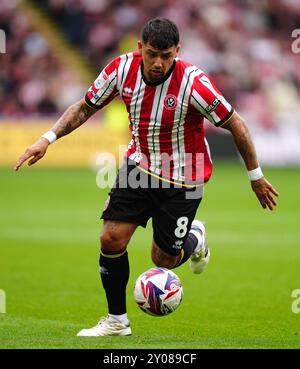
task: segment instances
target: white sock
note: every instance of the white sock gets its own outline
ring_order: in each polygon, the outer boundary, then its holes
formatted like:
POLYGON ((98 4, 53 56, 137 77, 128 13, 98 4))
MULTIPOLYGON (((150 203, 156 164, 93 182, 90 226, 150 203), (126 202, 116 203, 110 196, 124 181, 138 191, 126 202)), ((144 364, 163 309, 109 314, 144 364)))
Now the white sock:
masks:
POLYGON ((127 313, 123 313, 125 314, 118 315, 108 314, 108 321, 115 322, 119 322, 126 325, 127 324, 129 323, 127 316, 127 313))
POLYGON ((192 229, 188 232, 194 235, 198 241, 198 243, 195 249, 193 250, 197 252, 201 250, 203 243, 204 240, 203 237, 201 230, 200 232, 195 230, 192 230, 192 229))

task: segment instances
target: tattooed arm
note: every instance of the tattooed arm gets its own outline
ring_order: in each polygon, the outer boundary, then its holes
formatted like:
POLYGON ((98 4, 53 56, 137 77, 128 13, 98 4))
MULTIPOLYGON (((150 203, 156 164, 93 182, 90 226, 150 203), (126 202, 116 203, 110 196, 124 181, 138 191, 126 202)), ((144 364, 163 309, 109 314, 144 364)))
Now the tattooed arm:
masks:
MULTIPOLYGON (((243 119, 239 115, 238 113, 234 112, 233 116, 221 127, 230 131, 233 136, 236 145, 245 163, 247 170, 252 170, 258 167, 259 165, 254 145, 250 135, 250 133, 243 119)), ((264 209, 268 207, 271 211, 277 204, 273 195, 278 196, 278 193, 273 187, 266 179, 264 176, 260 179, 255 181, 251 181, 251 186, 261 204, 264 209)))
MULTIPOLYGON (((53 126, 51 129, 56 135, 58 139, 70 133, 81 125, 97 111, 90 107, 85 103, 84 99, 82 99, 75 103, 68 108, 53 126)), ((49 141, 41 136, 34 144, 29 147, 19 159, 17 163, 14 168, 17 171, 26 160, 31 159, 28 163, 29 166, 35 163, 42 158, 45 154, 49 145, 49 141)))
POLYGON ((90 118, 96 111, 96 110, 90 107, 85 103, 84 98, 69 107, 58 120, 51 129, 56 134, 57 138, 67 135, 80 126, 90 118))
POLYGON ((237 112, 234 112, 230 119, 221 127, 230 131, 233 136, 236 145, 245 163, 247 170, 251 170, 257 168, 259 165, 254 145, 251 138, 250 133, 244 121, 237 112))

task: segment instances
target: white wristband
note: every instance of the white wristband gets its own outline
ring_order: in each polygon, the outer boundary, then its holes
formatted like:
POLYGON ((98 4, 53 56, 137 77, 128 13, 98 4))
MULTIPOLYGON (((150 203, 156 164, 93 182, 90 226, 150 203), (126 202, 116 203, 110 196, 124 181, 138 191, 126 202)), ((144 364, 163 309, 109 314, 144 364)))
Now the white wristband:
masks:
POLYGON ((57 138, 56 134, 54 133, 56 132, 54 132, 50 130, 51 131, 48 131, 44 134, 40 137, 42 137, 48 140, 50 144, 54 142, 57 138))
POLYGON ((263 173, 260 167, 256 167, 258 168, 248 171, 248 176, 251 181, 255 181, 260 179, 260 178, 264 177, 263 173))

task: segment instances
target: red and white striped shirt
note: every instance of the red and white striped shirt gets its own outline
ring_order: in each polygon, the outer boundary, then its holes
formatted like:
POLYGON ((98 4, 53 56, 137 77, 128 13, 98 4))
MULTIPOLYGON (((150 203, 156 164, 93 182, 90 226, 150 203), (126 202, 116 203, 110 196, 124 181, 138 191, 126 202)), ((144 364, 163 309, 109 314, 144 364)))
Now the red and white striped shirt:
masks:
POLYGON ((180 59, 176 59, 173 65, 165 77, 156 84, 149 84, 144 78, 142 68, 142 57, 139 51, 119 56, 106 66, 89 89, 85 97, 86 103, 95 109, 100 109, 106 105, 118 95, 122 97, 127 109, 132 137, 127 149, 126 156, 139 164, 141 168, 172 182, 199 184, 208 181, 212 172, 212 165, 207 142, 204 136, 203 122, 205 117, 216 126, 224 124, 233 113, 233 109, 203 71, 195 66, 180 59))

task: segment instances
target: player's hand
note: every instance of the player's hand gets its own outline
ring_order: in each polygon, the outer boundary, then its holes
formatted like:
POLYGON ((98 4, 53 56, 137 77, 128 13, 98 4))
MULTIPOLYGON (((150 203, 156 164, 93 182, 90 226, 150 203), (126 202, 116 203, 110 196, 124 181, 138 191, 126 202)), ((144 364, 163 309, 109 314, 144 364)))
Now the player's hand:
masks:
POLYGON ((22 164, 30 158, 32 159, 28 162, 29 167, 35 163, 42 158, 45 154, 49 145, 49 141, 48 140, 44 138, 40 138, 39 140, 34 143, 34 144, 27 148, 23 155, 20 157, 14 168, 15 171, 19 171, 18 170, 22 165, 22 164))
POLYGON ((265 178, 266 177, 263 177, 258 180, 254 181, 251 181, 251 184, 252 188, 261 204, 264 209, 268 208, 272 211, 277 204, 277 203, 274 197, 274 196, 278 197, 280 195, 279 194, 273 187, 265 178))

